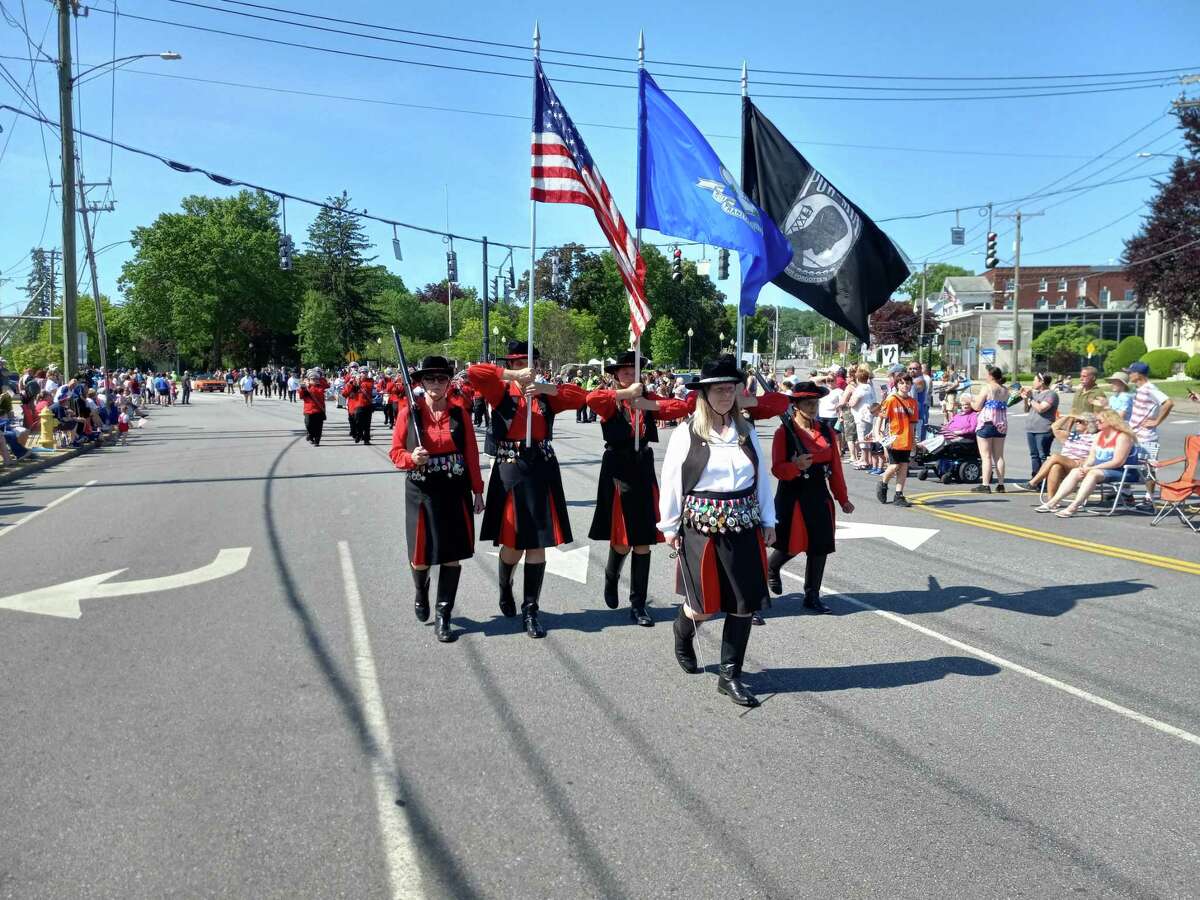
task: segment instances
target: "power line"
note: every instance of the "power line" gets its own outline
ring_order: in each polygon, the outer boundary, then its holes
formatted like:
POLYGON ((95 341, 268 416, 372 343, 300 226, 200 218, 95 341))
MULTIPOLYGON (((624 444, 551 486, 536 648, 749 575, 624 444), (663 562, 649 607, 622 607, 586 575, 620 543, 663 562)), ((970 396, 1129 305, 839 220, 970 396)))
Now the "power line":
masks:
MULTIPOLYGON (((1192 71, 1200 66, 1192 65, 1176 68, 1130 72, 1092 73, 1094 74, 965 76, 953 75, 936 76, 916 75, 878 75, 797 71, 754 67, 753 71, 769 74, 825 78, 920 81, 965 81, 988 80, 1003 81, 1026 80, 1070 80, 1148 75, 1160 75, 1192 71)), ((456 35, 406 29, 379 23, 325 16, 287 8, 237 0, 219 0, 226 4, 292 15, 317 20, 437 39, 519 50, 529 50, 528 44, 495 41, 456 35)), ((667 60, 653 58, 646 61, 652 64, 730 72, 740 72, 740 65, 719 65, 667 60)), ((574 50, 554 49, 543 46, 540 52, 562 55, 626 62, 632 62, 631 57, 574 50)))
MULTIPOLYGON (((455 71, 532 81, 532 74, 510 72, 406 59, 285 40, 127 13, 120 13, 125 18, 275 45, 315 51, 341 56, 449 71, 455 71)), ((772 99, 811 100, 854 102, 936 102, 961 101, 969 98, 957 97, 877 97, 756 93, 756 97, 772 99)), ((1153 89, 1169 85, 1173 78, 1150 84, 989 96, 988 100, 1007 99, 1025 99, 1153 89)), ((556 82, 636 91, 637 84, 618 84, 556 77, 556 82)), ((688 88, 672 88, 673 92, 697 95, 735 97, 740 95, 740 91, 719 91, 688 88)), ((119 13, 98 9, 95 11, 115 15, 119 13)))

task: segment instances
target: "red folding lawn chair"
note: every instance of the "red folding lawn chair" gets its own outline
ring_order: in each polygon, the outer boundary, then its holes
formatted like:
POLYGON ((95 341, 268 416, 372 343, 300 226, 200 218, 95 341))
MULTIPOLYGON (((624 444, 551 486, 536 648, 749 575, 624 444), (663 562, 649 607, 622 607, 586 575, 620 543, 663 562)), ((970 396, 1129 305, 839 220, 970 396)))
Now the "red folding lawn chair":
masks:
POLYGON ((1190 510, 1188 504, 1190 500, 1200 499, 1200 482, 1197 478, 1197 468, 1200 461, 1200 435, 1186 436, 1183 456, 1158 462, 1154 467, 1155 470, 1183 462, 1184 468, 1181 478, 1169 483, 1157 482, 1161 499, 1163 504, 1151 524, 1155 525, 1164 518, 1174 513, 1194 532, 1200 533, 1200 529, 1192 520, 1200 509, 1194 505, 1190 510))

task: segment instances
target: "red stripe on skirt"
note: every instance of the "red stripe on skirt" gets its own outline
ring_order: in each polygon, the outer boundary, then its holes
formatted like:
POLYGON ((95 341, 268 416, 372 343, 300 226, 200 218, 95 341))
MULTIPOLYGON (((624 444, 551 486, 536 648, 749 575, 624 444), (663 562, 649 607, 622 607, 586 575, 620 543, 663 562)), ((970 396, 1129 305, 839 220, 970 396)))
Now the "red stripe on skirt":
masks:
POLYGON ((627 547, 630 543, 625 526, 623 510, 619 490, 614 487, 613 492, 611 515, 610 543, 627 547))
POLYGON ((807 550, 808 544, 808 537, 806 525, 799 502, 795 501, 793 505, 793 510, 791 516, 790 535, 788 549, 790 555, 794 556, 807 550))
POLYGON ((714 542, 710 539, 705 542, 705 547, 701 557, 701 583, 700 588, 702 609, 705 614, 713 614, 721 612, 721 600, 720 579, 714 542))
POLYGON ((427 565, 426 559, 427 553, 426 541, 425 518, 424 511, 418 508, 418 521, 416 526, 415 545, 412 562, 413 565, 422 566, 427 565))

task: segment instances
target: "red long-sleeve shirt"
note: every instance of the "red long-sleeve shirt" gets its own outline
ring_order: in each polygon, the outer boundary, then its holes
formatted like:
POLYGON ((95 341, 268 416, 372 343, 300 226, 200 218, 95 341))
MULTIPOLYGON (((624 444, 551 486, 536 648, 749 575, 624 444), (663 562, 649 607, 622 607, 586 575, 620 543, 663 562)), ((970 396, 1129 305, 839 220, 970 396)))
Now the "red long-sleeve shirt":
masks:
MULTIPOLYGON (((597 388, 586 395, 586 403, 589 408, 595 411, 602 421, 606 422, 618 414, 618 403, 615 390, 606 388, 597 388)), ((665 421, 683 418, 691 412, 688 402, 664 397, 654 392, 649 392, 642 395, 648 400, 658 401, 658 410, 652 413, 656 419, 665 421)), ((624 412, 628 413, 631 421, 633 420, 633 412, 628 401, 620 401, 619 405, 624 412)), ((639 421, 641 435, 645 434, 645 419, 646 411, 642 411, 639 421)))
MULTIPOLYGON (((505 439, 512 441, 524 441, 526 434, 527 403, 521 388, 513 382, 507 382, 502 379, 503 368, 492 364, 480 363, 469 367, 467 372, 470 383, 493 408, 503 401, 506 392, 515 399, 517 412, 509 428, 505 439)), ((586 393, 580 386, 569 384, 559 384, 555 395, 542 395, 551 411, 557 413, 580 408, 586 402, 586 393)), ((540 405, 535 403, 533 409, 533 427, 532 440, 536 442, 546 439, 546 422, 539 409, 540 405)))
MULTIPOLYGON (((418 399, 421 422, 421 443, 431 456, 447 455, 459 452, 451 433, 450 408, 457 407, 461 412, 463 423, 464 447, 463 454, 469 480, 474 493, 482 493, 484 489, 478 449, 470 418, 470 411, 459 402, 450 401, 442 412, 433 411, 424 399, 418 399)), ((410 409, 406 403, 398 408, 391 448, 388 454, 398 469, 409 470, 417 468, 407 445, 410 409)))
POLYGON ((346 408, 348 412, 353 413, 360 409, 371 406, 372 401, 372 383, 370 379, 355 380, 347 380, 342 390, 342 396, 347 398, 346 408))
POLYGON ((325 412, 326 392, 330 384, 324 379, 318 379, 311 386, 303 385, 298 389, 298 396, 303 400, 303 414, 309 414, 321 413, 325 412))
MULTIPOLYGON (((848 494, 841 463, 840 453, 835 444, 831 445, 820 432, 813 435, 802 429, 796 429, 803 447, 811 456, 812 465, 825 464, 830 470, 829 485, 834 498, 841 504, 848 502, 848 494)), ((789 453, 788 438, 784 430, 790 426, 785 424, 776 431, 772 447, 772 473, 781 481, 788 481, 801 477, 802 472, 791 459, 789 453)))
MULTIPOLYGON (((767 392, 757 397, 757 405, 744 410, 753 421, 760 421, 785 414, 791 401, 788 395, 778 392, 767 392)), ((698 391, 694 390, 689 393, 686 402, 688 406, 688 415, 694 412, 698 391)), ((744 390, 742 396, 749 396, 748 391, 744 390)))

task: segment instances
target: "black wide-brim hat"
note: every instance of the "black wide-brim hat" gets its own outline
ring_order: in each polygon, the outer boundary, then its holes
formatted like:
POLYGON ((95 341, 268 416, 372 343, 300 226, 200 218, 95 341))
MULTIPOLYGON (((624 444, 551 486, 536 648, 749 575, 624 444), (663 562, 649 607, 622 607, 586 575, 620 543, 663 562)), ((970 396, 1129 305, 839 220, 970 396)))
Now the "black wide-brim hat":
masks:
POLYGON ((798 401, 823 398, 830 393, 829 388, 811 381, 802 381, 794 384, 787 396, 794 401, 798 401))
POLYGON ((454 367, 447 358, 440 356, 427 356, 420 360, 418 367, 412 372, 412 379, 417 380, 430 375, 444 375, 451 378, 454 373, 454 367))
MULTIPOLYGON (((609 374, 615 374, 616 370, 623 367, 632 367, 636 365, 637 354, 632 350, 628 350, 618 356, 615 362, 605 366, 605 371, 609 374)), ((645 357, 641 357, 641 367, 644 371, 650 363, 649 359, 645 357)))
MULTIPOLYGON (((528 341, 509 340, 507 345, 508 353, 502 358, 506 360, 511 360, 519 358, 529 358, 528 341)), ((537 347, 534 346, 532 355, 535 359, 540 358, 540 353, 537 347)))
POLYGON ((695 376, 687 386, 694 389, 722 383, 740 383, 745 381, 746 373, 738 365, 732 354, 724 354, 716 360, 704 363, 698 376, 695 376))

